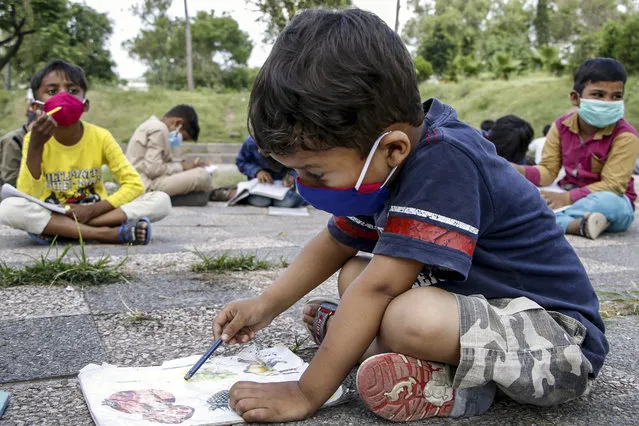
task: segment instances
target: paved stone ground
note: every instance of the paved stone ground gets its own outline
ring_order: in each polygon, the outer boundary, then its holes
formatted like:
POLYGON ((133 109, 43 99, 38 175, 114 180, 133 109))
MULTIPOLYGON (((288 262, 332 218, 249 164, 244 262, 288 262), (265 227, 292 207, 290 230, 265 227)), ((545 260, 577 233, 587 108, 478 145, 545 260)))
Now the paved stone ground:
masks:
MULTIPOLYGON (((289 218, 267 216, 264 210, 247 207, 227 208, 211 203, 206 208, 175 208, 171 216, 153 227, 154 243, 144 247, 92 245, 87 248, 90 256, 109 254, 116 260, 128 256, 126 267, 135 277, 129 282, 85 288, 49 286, 0 289, 0 388, 11 393, 11 403, 0 425, 84 425, 92 422, 76 380, 77 371, 88 363, 107 362, 118 365, 153 365, 167 359, 203 353, 210 343, 210 322, 223 304, 238 298, 256 295, 278 275, 278 270, 216 275, 191 273, 188 267, 197 260, 194 248, 208 254, 225 251, 253 253, 276 261, 294 256, 305 242, 326 225, 328 215, 311 209, 311 217, 289 218), (130 308, 150 313, 152 320, 134 322, 127 313, 126 303, 130 308)), ((635 316, 615 316, 606 320, 611 353, 590 396, 558 408, 540 408, 520 405, 501 397, 484 417, 458 420, 436 419, 427 424, 537 424, 603 425, 637 424, 639 412, 639 370, 636 365, 639 348, 639 318, 635 316)), ((639 248, 639 225, 635 224, 627 234, 615 236, 604 235, 598 242, 570 237, 603 300, 635 300, 639 298, 639 265, 636 254, 639 248)), ((317 416, 299 424, 356 425, 386 423, 370 414, 356 398, 345 405, 321 411, 317 416)), ((0 226, 0 259, 13 264, 23 264, 44 253, 46 248, 34 246, 25 234, 0 226)), ((292 344, 297 336, 305 336, 305 331, 299 320, 300 306, 298 302, 257 338, 260 345, 292 344)), ((334 278, 315 290, 314 294, 336 294, 334 278)), ((604 302, 603 307, 612 314, 618 308, 611 302, 604 302)), ((222 347, 220 353, 229 353, 233 349, 222 347)))

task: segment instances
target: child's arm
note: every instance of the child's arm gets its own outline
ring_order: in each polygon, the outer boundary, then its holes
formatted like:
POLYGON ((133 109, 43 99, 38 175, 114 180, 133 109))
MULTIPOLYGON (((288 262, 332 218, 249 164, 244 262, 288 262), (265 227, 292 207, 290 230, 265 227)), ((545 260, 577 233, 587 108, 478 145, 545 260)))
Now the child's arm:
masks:
POLYGON ((40 199, 46 191, 46 183, 42 173, 42 161, 45 145, 52 136, 56 129, 57 125, 51 116, 45 114, 41 114, 34 124, 30 133, 26 135, 23 144, 23 151, 22 160, 16 189, 40 199))
POLYGON ((291 306, 309 292, 327 279, 344 265, 348 259, 356 255, 357 250, 340 243, 329 234, 328 230, 324 230, 309 242, 281 276, 257 298, 231 303, 223 308, 214 321, 213 327, 214 335, 232 343, 238 342, 245 342, 253 337, 253 333, 269 324, 271 320, 291 306))
POLYGON ((140 161, 132 159, 139 171, 150 179, 155 179, 163 176, 175 174, 183 171, 186 169, 183 164, 166 160, 166 156, 165 147, 169 146, 168 140, 166 135, 160 128, 152 130, 147 130, 144 135, 138 136, 141 138, 146 138, 146 150, 144 153, 144 158, 140 161))
POLYGON ((639 138, 631 133, 622 133, 616 137, 613 142, 606 161, 601 171, 601 180, 588 186, 571 190, 570 195, 573 202, 574 202, 594 192, 605 191, 609 191, 619 195, 623 195, 627 188, 635 166, 637 157, 639 154, 639 138))
POLYGON ((351 285, 341 299, 339 307, 331 322, 330 330, 310 365, 298 382, 259 384, 248 382, 239 382, 230 389, 230 406, 247 421, 264 421, 273 422, 297 420, 307 417, 315 412, 331 396, 377 335, 384 313, 393 298, 406 291, 411 287, 424 264, 414 260, 375 255, 367 267, 351 285))
POLYGON ((537 186, 547 186, 552 184, 557 177, 562 165, 559 131, 554 123, 546 136, 546 141, 544 145, 542 159, 539 165, 533 166, 515 166, 528 180, 537 186))
POLYGON ((117 192, 107 197, 106 200, 115 210, 123 205, 132 201, 144 193, 144 186, 139 175, 127 159, 119 146, 109 132, 104 141, 103 150, 106 164, 109 168, 120 187, 117 192))
POLYGON ((245 175, 250 179, 256 178, 258 172, 264 168, 254 161, 255 155, 253 154, 257 153, 257 147, 255 142, 250 141, 245 141, 242 146, 236 158, 236 165, 241 173, 245 175))

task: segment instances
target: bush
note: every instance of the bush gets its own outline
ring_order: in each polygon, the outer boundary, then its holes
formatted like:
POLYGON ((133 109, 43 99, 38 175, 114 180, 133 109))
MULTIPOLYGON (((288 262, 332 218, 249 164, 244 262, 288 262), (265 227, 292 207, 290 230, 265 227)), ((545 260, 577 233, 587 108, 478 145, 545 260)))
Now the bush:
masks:
POLYGON ((413 61, 415 66, 418 81, 421 82, 428 80, 432 76, 433 70, 432 64, 425 59, 421 56, 417 56, 413 61))

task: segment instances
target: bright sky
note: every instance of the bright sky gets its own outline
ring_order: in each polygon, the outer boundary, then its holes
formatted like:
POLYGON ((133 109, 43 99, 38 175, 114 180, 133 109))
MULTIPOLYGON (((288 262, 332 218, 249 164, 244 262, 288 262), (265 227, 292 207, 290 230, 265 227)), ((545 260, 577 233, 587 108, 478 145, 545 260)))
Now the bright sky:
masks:
MULTIPOLYGON (((130 0, 83 0, 86 4, 100 12, 107 13, 114 26, 114 32, 110 40, 110 49, 117 66, 116 71, 121 78, 130 79, 141 77, 145 70, 144 65, 129 57, 128 53, 121 46, 123 41, 135 37, 139 30, 141 25, 139 21, 130 11, 131 6, 142 1, 130 0)), ((213 10, 220 15, 225 12, 231 15, 238 23, 241 29, 247 31, 255 46, 248 61, 249 66, 254 67, 261 66, 269 54, 271 46, 262 43, 263 33, 265 29, 265 25, 256 21, 260 14, 247 5, 244 0, 188 0, 189 15, 194 16, 197 11, 202 10, 206 11, 213 10)), ((395 16, 396 0, 353 0, 353 4, 357 7, 371 11, 379 16, 392 28, 395 22, 395 16)), ((183 0, 174 0, 169 12, 170 16, 184 16, 183 0)), ((406 0, 401 0, 400 27, 409 19, 412 14, 406 7, 406 0)))

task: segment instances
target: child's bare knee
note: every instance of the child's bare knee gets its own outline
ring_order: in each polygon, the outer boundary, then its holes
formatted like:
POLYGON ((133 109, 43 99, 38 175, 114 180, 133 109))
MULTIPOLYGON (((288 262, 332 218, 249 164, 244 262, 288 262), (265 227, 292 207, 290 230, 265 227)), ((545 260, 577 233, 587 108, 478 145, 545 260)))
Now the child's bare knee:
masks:
MULTIPOLYGON (((431 287, 423 287, 410 290, 393 299, 386 310, 381 324, 378 338, 380 344, 393 352, 402 353, 421 358, 426 358, 427 348, 434 348, 439 345, 434 342, 440 342, 443 336, 450 335, 451 328, 458 329, 459 325, 459 318, 457 312, 456 301, 453 295, 440 289, 431 287)), ((458 337, 451 340, 458 341, 458 337)))

